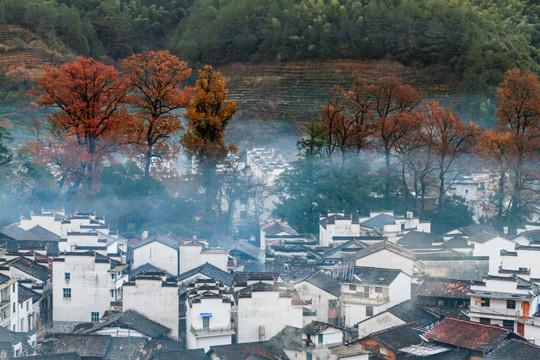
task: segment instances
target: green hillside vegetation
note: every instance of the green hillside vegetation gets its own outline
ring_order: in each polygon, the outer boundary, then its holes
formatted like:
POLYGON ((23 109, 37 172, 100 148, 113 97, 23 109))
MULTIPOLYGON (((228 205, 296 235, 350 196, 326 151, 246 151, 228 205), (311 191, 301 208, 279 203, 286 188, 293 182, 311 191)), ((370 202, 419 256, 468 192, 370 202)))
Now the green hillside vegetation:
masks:
POLYGON ((428 69, 430 76, 441 83, 462 79, 467 87, 475 89, 492 86, 500 82, 505 70, 518 67, 539 74, 540 6, 536 0, 290 0, 55 0, 4 0, 0 6, 0 23, 6 25, 19 25, 40 36, 49 47, 61 51, 96 57, 123 58, 135 52, 155 48, 167 48, 196 68, 207 63, 216 65, 237 62, 287 61, 344 59, 371 60, 390 59, 419 69, 428 69))

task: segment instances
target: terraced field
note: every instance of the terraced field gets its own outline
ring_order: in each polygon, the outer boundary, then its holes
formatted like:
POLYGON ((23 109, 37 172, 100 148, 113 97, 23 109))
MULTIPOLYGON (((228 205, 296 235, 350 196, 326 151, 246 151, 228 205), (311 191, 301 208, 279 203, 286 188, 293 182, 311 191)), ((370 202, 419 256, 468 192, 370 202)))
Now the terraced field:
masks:
POLYGON ((382 76, 391 75, 401 78, 403 82, 407 83, 430 94, 443 94, 448 93, 450 85, 434 85, 427 76, 415 70, 393 62, 301 62, 297 63, 268 63, 259 65, 238 63, 225 66, 218 68, 226 78, 230 97, 237 102, 240 116, 264 120, 274 120, 291 121, 295 123, 301 123, 309 120, 318 113, 329 97, 333 86, 340 85, 347 88, 355 78, 359 77, 371 82, 382 76))

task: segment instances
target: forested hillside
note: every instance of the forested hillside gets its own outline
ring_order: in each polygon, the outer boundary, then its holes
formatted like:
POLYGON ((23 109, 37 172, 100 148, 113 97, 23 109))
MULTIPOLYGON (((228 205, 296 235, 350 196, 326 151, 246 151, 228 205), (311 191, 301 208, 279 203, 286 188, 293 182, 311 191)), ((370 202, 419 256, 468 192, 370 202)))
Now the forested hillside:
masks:
POLYGON ((221 64, 242 61, 252 62, 345 59, 389 59, 427 71, 434 80, 441 82, 460 80, 471 89, 485 88, 500 83, 505 70, 517 67, 539 74, 540 6, 536 0, 299 0, 76 0, 3 0, 0 6, 0 22, 5 25, 19 25, 40 36, 47 45, 55 50, 97 57, 120 59, 146 49, 167 48, 196 68, 206 63, 221 64))

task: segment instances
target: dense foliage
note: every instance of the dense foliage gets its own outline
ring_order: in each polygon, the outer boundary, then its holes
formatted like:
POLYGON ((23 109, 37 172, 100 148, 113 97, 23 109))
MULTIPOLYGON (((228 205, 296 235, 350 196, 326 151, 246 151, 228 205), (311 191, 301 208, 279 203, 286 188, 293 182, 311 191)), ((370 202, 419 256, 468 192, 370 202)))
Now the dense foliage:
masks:
POLYGON ((525 68, 535 73, 539 73, 540 19, 540 5, 534 0, 498 0, 494 1, 474 0, 287 0, 166 0, 4 0, 0 8, 0 22, 7 25, 21 25, 42 36, 47 43, 86 56, 108 55, 116 60, 147 49, 167 48, 192 64, 214 64, 238 61, 278 61, 342 59, 376 59, 391 58, 406 64, 428 69, 440 81, 463 78, 470 87, 477 88, 499 84, 505 71, 511 68, 525 68))

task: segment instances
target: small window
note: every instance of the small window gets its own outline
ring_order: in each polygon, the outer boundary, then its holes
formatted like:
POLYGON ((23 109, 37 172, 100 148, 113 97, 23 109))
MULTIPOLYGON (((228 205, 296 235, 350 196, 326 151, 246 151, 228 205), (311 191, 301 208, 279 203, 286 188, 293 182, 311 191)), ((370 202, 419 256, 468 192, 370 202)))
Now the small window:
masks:
POLYGON ((114 273, 111 274, 111 279, 114 280, 115 280, 115 278, 116 274, 114 273))
POLYGON ((16 311, 16 305, 14 302, 12 308, 13 313, 17 312, 16 311))
POLYGON ((91 321, 94 322, 98 322, 99 320, 99 312, 91 312, 91 321))
POLYGON ((507 300, 506 304, 506 308, 509 309, 514 309, 516 308, 516 304, 515 300, 507 300))
POLYGON ((15 293, 15 288, 16 290, 15 284, 12 284, 12 292, 15 293))
POLYGON ((71 298, 71 288, 63 288, 63 297, 66 298, 71 298))
POLYGON ((318 334, 318 344, 322 344, 323 342, 323 334, 318 334))
POLYGON ((29 309, 29 302, 26 302, 26 311, 30 310, 29 309))
POLYGON ((375 287, 375 292, 378 293, 382 293, 382 287, 375 287))
POLYGON ((366 306, 366 316, 373 316, 373 306, 366 306))
POLYGON ((64 276, 65 280, 70 280, 70 274, 71 273, 67 272, 63 274, 65 275, 64 276))
POLYGON ((114 298, 114 290, 110 290, 110 294, 111 298, 114 298))
POLYGON ((519 271, 522 272, 527 272, 528 270, 528 268, 524 267, 519 267, 519 271))
POLYGON ((209 329, 209 323, 210 317, 203 317, 203 329, 209 329))
POLYGON ((351 285, 353 284, 349 285, 349 290, 352 291, 356 291, 356 285, 351 285))
POLYGON ((490 307, 490 298, 481 298, 480 302, 482 307, 490 307))
POLYGON ((510 320, 503 320, 503 327, 511 331, 514 331, 514 321, 510 320))
POLYGON ((480 319, 479 317, 479 322, 482 324, 488 324, 488 326, 491 322, 491 319, 489 318, 485 318, 481 317, 480 319))

